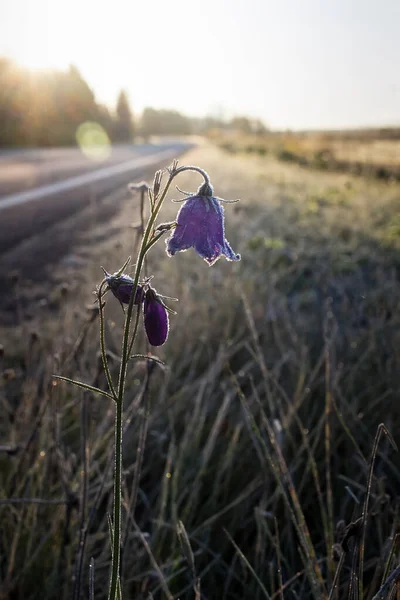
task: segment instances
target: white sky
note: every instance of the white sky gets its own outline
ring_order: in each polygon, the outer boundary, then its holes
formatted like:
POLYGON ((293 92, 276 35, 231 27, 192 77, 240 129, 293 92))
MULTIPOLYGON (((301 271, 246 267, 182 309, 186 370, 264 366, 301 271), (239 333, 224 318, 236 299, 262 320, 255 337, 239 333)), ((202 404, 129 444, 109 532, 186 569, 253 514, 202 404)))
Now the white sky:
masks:
POLYGON ((127 89, 134 110, 139 111, 145 106, 174 108, 193 115, 218 114, 245 114, 262 117, 273 128, 326 128, 394 124, 400 125, 400 0, 67 0, 0 0, 0 55, 14 57, 19 63, 36 68, 49 67, 66 68, 71 62, 78 67, 100 101, 114 106, 119 88, 127 89))

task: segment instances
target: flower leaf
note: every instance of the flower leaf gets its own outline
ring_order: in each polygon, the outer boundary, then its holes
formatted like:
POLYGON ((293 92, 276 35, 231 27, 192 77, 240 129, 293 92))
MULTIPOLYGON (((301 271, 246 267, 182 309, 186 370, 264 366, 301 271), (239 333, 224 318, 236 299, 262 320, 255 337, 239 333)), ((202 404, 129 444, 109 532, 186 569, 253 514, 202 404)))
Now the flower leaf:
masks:
POLYGON ((115 401, 115 399, 113 395, 105 391, 98 388, 82 382, 66 377, 58 375, 53 375, 56 379, 70 383, 76 386, 91 392, 102 395, 115 401))
POLYGON ((166 363, 157 357, 155 356, 150 356, 143 354, 134 354, 129 357, 131 359, 137 359, 148 360, 156 363, 160 366, 164 368, 166 367, 166 363))

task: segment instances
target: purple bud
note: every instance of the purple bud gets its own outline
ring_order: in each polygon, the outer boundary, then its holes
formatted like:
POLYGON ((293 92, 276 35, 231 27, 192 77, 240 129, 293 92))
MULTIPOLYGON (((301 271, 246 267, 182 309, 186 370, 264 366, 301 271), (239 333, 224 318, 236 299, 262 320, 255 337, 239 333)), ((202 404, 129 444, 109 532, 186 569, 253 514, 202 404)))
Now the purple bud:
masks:
POLYGON ((169 323, 168 314, 166 309, 161 302, 154 290, 150 288, 146 291, 144 303, 144 320, 145 328, 149 343, 153 346, 160 346, 164 344, 167 338, 169 329, 169 323))
MULTIPOLYGON (((106 272, 106 280, 109 288, 117 299, 124 304, 129 304, 134 284, 134 280, 129 276, 125 274, 117 275, 116 274, 112 275, 106 272)), ((142 295, 143 288, 138 283, 134 305, 139 305, 142 295)))

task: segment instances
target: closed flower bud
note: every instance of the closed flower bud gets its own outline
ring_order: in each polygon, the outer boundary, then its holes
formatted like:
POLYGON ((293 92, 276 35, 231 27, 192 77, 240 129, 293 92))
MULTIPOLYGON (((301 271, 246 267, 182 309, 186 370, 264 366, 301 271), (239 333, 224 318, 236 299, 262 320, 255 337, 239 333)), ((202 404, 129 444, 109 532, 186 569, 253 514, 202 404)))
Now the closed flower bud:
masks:
POLYGON ((149 288, 146 292, 144 302, 144 324, 149 343, 153 346, 160 346, 164 344, 168 336, 169 324, 168 313, 161 300, 153 289, 149 288))
MULTIPOLYGON (((129 304, 134 284, 134 280, 129 276, 125 274, 118 275, 116 274, 112 275, 104 270, 106 280, 109 288, 113 294, 121 303, 125 304, 129 304)), ((140 303, 142 296, 143 289, 142 286, 138 284, 134 304, 137 305, 140 303)))

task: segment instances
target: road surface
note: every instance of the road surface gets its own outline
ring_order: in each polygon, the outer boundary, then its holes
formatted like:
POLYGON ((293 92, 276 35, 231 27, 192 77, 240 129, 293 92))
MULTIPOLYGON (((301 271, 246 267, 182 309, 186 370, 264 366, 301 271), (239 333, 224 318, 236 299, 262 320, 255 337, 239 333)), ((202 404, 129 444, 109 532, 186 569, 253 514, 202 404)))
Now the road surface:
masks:
POLYGON ((113 148, 110 157, 100 163, 92 161, 83 155, 79 149, 47 149, 4 152, 0 154, 0 255, 28 237, 45 231, 47 226, 79 210, 95 199, 98 200, 117 188, 137 178, 147 168, 165 166, 189 148, 189 144, 182 141, 155 145, 118 146, 113 148))
POLYGON ((89 206, 92 222, 108 222, 117 211, 121 203, 127 196, 126 184, 133 181, 150 180, 156 169, 167 166, 191 147, 193 143, 178 141, 170 141, 165 143, 114 147, 110 156, 102 162, 94 162, 83 155, 79 149, 47 149, 0 152, 0 312, 12 310, 14 302, 10 290, 10 273, 17 271, 23 280, 43 281, 51 275, 52 266, 73 250, 76 236, 92 226, 84 209, 89 206))

